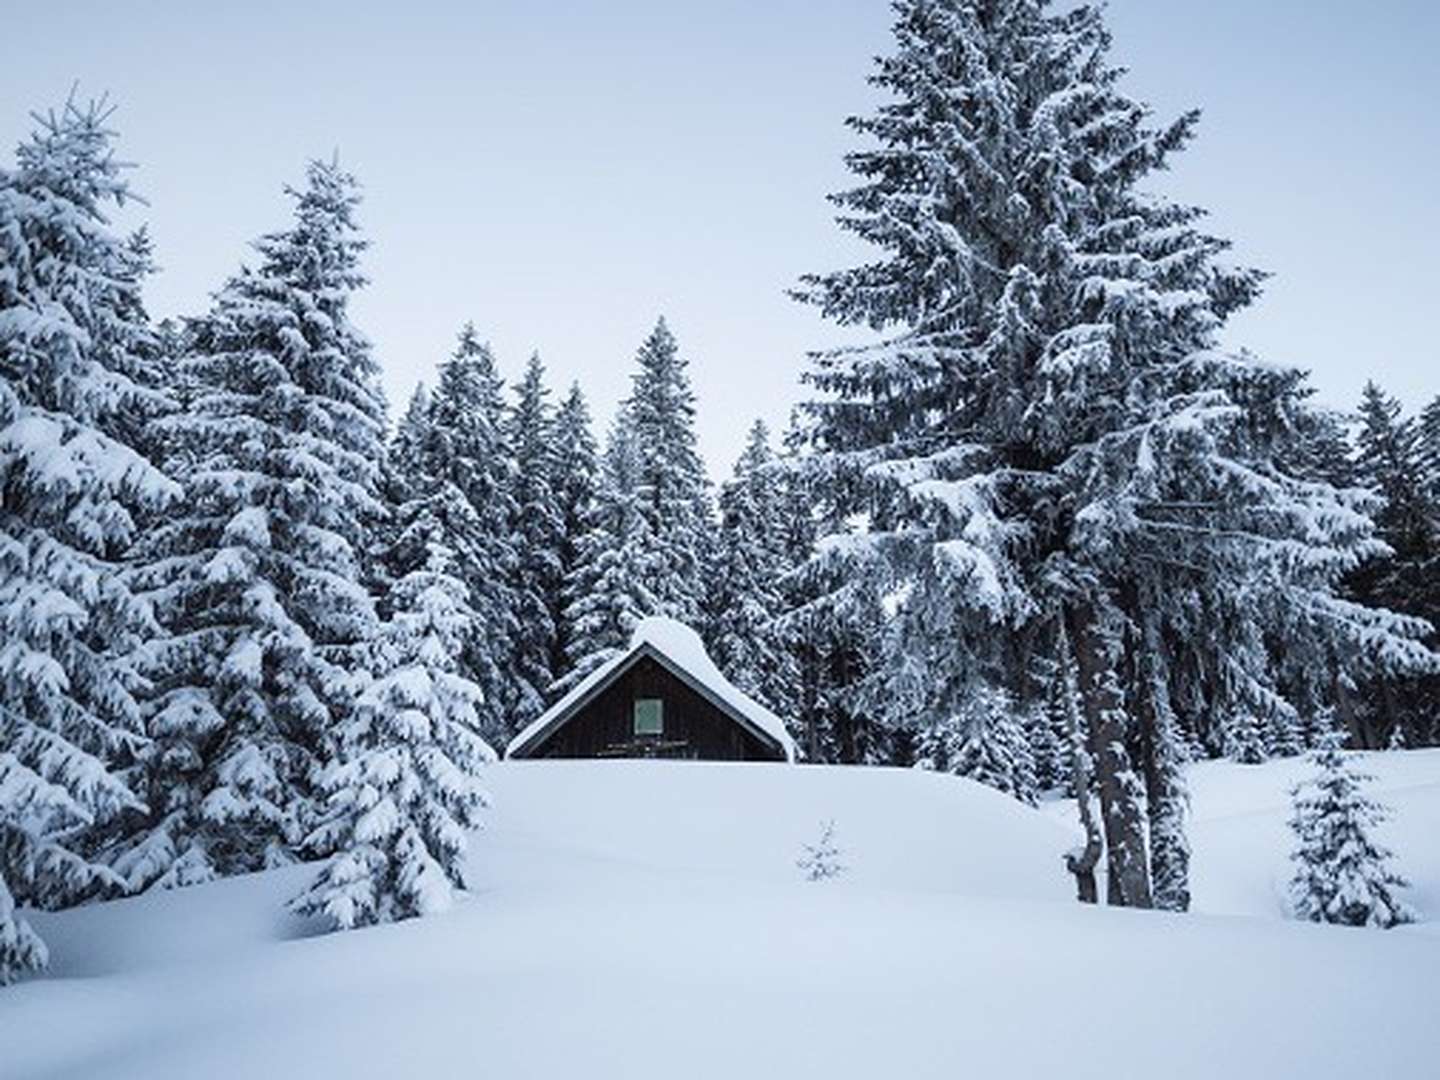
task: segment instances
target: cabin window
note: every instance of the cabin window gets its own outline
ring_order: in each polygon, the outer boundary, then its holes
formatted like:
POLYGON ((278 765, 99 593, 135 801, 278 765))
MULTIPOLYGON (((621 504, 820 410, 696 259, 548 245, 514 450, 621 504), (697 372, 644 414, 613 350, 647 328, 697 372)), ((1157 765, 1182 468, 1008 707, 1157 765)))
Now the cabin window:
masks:
POLYGON ((663 700, 650 698, 652 699, 635 699, 633 707, 633 731, 635 735, 661 735, 664 729, 663 716, 663 700))

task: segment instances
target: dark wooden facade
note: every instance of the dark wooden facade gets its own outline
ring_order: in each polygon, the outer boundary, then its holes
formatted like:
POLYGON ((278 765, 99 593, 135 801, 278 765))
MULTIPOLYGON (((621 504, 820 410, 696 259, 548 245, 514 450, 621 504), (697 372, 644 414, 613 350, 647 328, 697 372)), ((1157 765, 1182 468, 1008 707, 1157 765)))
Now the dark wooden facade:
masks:
POLYGON ((786 761, 784 750, 770 738, 756 731, 649 650, 640 653, 597 692, 558 720, 555 727, 512 756, 527 758, 574 759, 642 757, 705 760, 786 761), (663 701, 663 731, 657 734, 635 734, 634 703, 645 698, 663 701))

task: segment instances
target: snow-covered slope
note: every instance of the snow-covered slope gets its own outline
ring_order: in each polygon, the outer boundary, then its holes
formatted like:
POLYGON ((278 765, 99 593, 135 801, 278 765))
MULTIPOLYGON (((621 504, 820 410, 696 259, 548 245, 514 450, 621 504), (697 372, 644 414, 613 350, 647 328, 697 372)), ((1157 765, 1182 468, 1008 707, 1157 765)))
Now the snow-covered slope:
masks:
MULTIPOLYGON (((1306 926, 1278 920, 1089 910, 1073 904, 1057 857, 1070 838, 1065 825, 961 780, 896 770, 605 762, 499 764, 489 779, 497 805, 475 851, 477 892, 447 917, 325 937, 279 910, 310 873, 305 867, 39 918, 57 960, 54 977, 0 991, 0 1078, 56 1077, 627 1077, 1213 1077, 1431 1076, 1440 1047, 1430 1013, 1440 940, 1417 928, 1384 933, 1306 926), (830 817, 850 871, 835 881, 805 883, 793 862, 830 817)), ((1228 781, 1221 766, 1195 775, 1197 870, 1204 881, 1254 876, 1254 866, 1217 825, 1229 813, 1251 816, 1250 835, 1283 816, 1284 766, 1267 766, 1228 781), (1205 802, 1223 795, 1226 810, 1211 817, 1205 802)), ((1440 807, 1440 753, 1405 755, 1421 813, 1440 807)), ((1422 894, 1440 879, 1423 870, 1422 894)))

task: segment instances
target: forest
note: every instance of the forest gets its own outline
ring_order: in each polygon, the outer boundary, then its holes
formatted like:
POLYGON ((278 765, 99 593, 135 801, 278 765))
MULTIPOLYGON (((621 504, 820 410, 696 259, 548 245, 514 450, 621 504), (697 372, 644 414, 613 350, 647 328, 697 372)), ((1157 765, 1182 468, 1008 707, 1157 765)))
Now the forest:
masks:
MULTIPOLYGON (((625 644, 639 619, 660 614, 696 628, 725 676, 786 720, 806 762, 917 767, 966 776, 1032 805, 1049 796, 1075 798, 1086 841, 1066 858, 1080 899, 1183 912, 1189 905, 1186 766, 1212 757, 1252 763, 1314 751, 1331 784, 1308 806, 1369 820, 1339 750, 1440 746, 1440 396, 1412 416, 1376 382, 1344 409, 1318 404, 1304 369, 1224 347, 1227 319, 1262 297, 1264 273, 1230 264, 1202 209, 1158 196, 1160 174, 1199 132, 1198 112, 1163 121, 1125 92, 1100 9, 1058 12, 1039 0, 970 4, 899 0, 892 49, 870 76, 888 103, 853 119, 852 187, 831 196, 839 227, 870 245, 871 262, 796 275, 793 297, 855 333, 856 345, 810 357, 806 401, 781 433, 756 420, 732 473, 714 483, 699 454, 684 331, 659 317, 630 362, 632 391, 600 428, 582 385, 551 386, 541 356, 497 358, 481 325, 464 324, 430 381, 392 411, 378 386, 382 363, 350 311, 367 278, 360 184, 337 157, 314 159, 287 189, 294 215, 254 241, 206 310, 156 321, 144 301, 156 259, 148 232, 119 233, 111 218, 134 200, 106 101, 78 96, 42 112, 0 180, 0 984, 44 968, 48 949, 21 909, 46 910, 323 859, 296 907, 345 929, 440 911, 464 881, 466 837, 486 804, 485 771, 511 736, 625 644)), ((1389 923, 1369 906, 1344 916, 1298 904, 1304 918, 1389 923)), ((1325 865, 1335 837, 1315 827, 1304 866, 1325 865)), ((1367 869, 1383 908, 1392 878, 1367 869)))

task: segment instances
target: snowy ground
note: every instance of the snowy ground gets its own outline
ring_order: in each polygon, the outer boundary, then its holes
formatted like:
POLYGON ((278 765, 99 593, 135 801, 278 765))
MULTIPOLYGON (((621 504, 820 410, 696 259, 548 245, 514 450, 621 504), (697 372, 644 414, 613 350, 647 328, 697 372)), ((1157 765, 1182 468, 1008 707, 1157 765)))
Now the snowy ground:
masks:
MULTIPOLYGON (((1196 907, 1207 913, 1183 917, 1075 906, 1058 860, 1071 835, 1060 805, 1037 813, 962 780, 893 770, 602 762, 593 764, 510 763, 492 770, 496 809, 476 848, 476 893, 447 917, 325 937, 279 910, 311 872, 303 868, 35 918, 54 951, 53 977, 0 991, 0 1078, 487 1077, 495 1078, 922 1077, 1430 1077, 1440 1066, 1433 998, 1440 946, 1434 923, 1385 933, 1299 925, 1276 918, 1285 869, 1285 788, 1301 766, 1204 764, 1193 772, 1196 907), (793 860, 831 816, 851 870, 835 882, 804 883, 793 860)), ((1416 884, 1412 901, 1440 916, 1440 751, 1378 756, 1370 765, 1399 816, 1389 838, 1416 884)))

